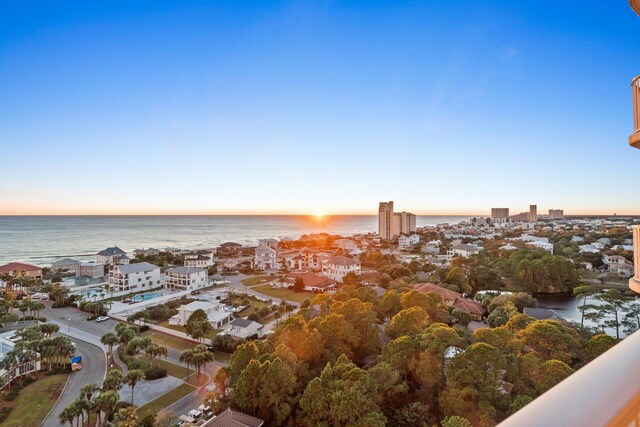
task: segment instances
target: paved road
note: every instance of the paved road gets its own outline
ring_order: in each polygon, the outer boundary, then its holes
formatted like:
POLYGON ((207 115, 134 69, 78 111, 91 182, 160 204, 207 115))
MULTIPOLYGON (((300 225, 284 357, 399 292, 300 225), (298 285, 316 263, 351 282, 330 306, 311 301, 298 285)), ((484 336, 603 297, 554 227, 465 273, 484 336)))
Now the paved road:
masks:
POLYGON ((102 349, 98 347, 75 338, 70 337, 71 341, 76 345, 77 354, 82 356, 83 362, 83 370, 72 373, 66 388, 53 410, 45 420, 41 427, 61 427, 58 417, 62 410, 79 396, 80 390, 83 386, 92 383, 101 385, 106 373, 106 360, 105 355, 102 349))
MULTIPOLYGON (((277 304, 281 303, 281 299, 260 293, 247 286, 242 283, 242 280, 254 276, 240 274, 236 276, 224 276, 214 278, 217 280, 225 280, 231 282, 225 286, 228 286, 231 290, 243 292, 259 297, 259 298, 270 299, 277 304)), ((300 307, 300 303, 293 301, 286 300, 287 302, 296 306, 296 307, 300 307)))
MULTIPOLYGON (((186 415, 191 409, 196 409, 203 403, 206 396, 211 391, 212 383, 203 384, 198 389, 181 399, 175 402, 162 411, 173 415, 177 418, 181 415, 186 415)), ((218 369, 226 365, 219 362, 212 362, 207 367, 206 372, 209 378, 213 378, 218 369)))

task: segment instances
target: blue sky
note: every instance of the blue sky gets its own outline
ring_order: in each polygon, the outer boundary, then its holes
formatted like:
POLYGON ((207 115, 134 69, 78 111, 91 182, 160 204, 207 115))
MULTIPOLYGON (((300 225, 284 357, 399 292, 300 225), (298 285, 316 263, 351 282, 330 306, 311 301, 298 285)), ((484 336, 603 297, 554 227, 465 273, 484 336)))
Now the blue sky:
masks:
POLYGON ((0 3, 0 214, 327 213, 375 213, 379 200, 394 200, 400 209, 422 214, 486 214, 492 206, 508 206, 516 213, 537 202, 540 211, 563 207, 566 213, 640 213, 631 180, 640 155, 626 144, 632 129, 630 80, 640 72, 640 20, 625 2, 565 1, 294 2, 180 1, 27 2, 10 0, 0 3))

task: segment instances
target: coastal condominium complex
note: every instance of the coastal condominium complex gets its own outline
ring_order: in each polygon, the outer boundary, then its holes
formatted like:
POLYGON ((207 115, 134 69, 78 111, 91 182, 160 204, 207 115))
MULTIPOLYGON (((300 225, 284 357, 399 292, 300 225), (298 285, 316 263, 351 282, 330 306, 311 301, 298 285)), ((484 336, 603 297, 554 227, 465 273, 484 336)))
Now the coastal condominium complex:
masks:
POLYGON ((416 231, 416 215, 405 211, 396 213, 393 211, 394 205, 393 201, 387 202, 380 202, 379 206, 378 227, 378 233, 382 241, 383 240, 390 240, 402 234, 409 234, 416 231))
POLYGON ((491 211, 491 219, 495 220, 496 219, 505 219, 509 217, 509 208, 492 208, 491 211))
POLYGON ((529 212, 529 221, 532 222, 536 222, 538 218, 537 213, 537 205, 530 205, 529 212))
POLYGON ((392 228, 393 222, 393 201, 379 203, 378 228, 378 233, 381 240, 391 240, 393 237, 393 232, 392 228))
POLYGON ((553 220, 559 220, 564 219, 564 214, 563 210, 559 209, 549 209, 549 218, 553 220))

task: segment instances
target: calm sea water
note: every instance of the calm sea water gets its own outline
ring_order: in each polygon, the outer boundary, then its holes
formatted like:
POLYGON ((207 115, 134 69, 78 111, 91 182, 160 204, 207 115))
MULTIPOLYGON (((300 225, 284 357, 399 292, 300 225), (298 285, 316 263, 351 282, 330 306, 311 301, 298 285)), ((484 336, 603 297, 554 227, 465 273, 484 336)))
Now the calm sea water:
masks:
MULTIPOLYGON (((320 218, 309 216, 0 216, 0 264, 15 261, 27 262, 43 266, 63 257, 71 257, 81 260, 92 260, 96 252, 110 246, 116 245, 129 252, 137 248, 148 247, 163 248, 167 247, 192 248, 214 247, 227 241, 233 241, 244 244, 255 244, 259 238, 296 238, 303 234, 323 232, 346 235, 377 230, 377 216, 328 216, 320 218)), ((470 218, 466 216, 417 216, 417 226, 434 225, 440 223, 456 223, 470 218)))

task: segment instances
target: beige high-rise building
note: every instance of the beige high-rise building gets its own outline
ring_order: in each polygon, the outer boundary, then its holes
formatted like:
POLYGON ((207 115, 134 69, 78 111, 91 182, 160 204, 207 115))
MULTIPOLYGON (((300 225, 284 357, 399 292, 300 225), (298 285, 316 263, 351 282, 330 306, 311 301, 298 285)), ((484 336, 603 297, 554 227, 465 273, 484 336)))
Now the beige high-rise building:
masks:
POLYGON ((504 219, 509 217, 509 208, 492 208, 491 211, 491 218, 494 219, 504 219))
POLYGON ((537 215, 537 205, 530 205, 529 216, 529 221, 532 222, 536 222, 538 218, 537 215))
POLYGON ((553 220, 559 220, 564 219, 564 215, 563 210, 559 209, 550 209, 549 212, 549 218, 553 220))
POLYGON ((416 215, 408 212, 404 212, 393 213, 393 201, 379 203, 378 228, 378 233, 382 241, 383 240, 391 240, 402 234, 409 234, 416 231, 416 215))
POLYGON ((394 237, 393 228, 393 200, 388 202, 379 202, 378 229, 378 233, 382 241, 383 240, 390 240, 394 237))

